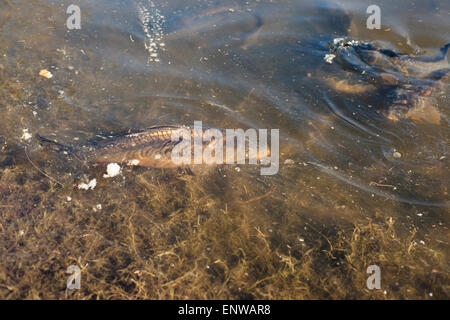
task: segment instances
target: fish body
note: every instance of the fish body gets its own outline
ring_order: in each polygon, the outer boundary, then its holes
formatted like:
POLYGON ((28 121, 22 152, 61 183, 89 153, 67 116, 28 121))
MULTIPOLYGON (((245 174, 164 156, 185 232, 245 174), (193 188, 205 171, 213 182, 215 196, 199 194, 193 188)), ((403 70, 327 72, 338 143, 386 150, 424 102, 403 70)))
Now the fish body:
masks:
MULTIPOLYGON (((226 162, 226 145, 227 141, 225 131, 221 129, 199 129, 183 126, 156 126, 144 130, 111 137, 107 139, 82 148, 75 152, 79 158, 88 163, 106 164, 107 163, 124 163, 129 165, 138 166, 160 168, 173 168, 182 167, 203 166, 213 164, 221 164, 226 162), (174 160, 173 153, 176 148, 180 148, 180 143, 187 143, 187 149, 188 158, 192 162, 179 162, 174 160), (214 157, 218 149, 222 150, 222 156, 219 156, 217 163, 207 162, 203 156, 205 153, 214 157), (194 148, 195 142, 200 148, 202 157, 200 162, 193 162, 195 152, 194 148), (210 134, 213 130, 219 135, 216 136, 210 134)), ((270 155, 270 149, 259 150, 258 147, 245 143, 244 161, 251 163, 259 160, 270 155)), ((237 148, 239 147, 237 143, 233 145, 233 151, 235 156, 234 161, 241 160, 238 155, 237 148)))

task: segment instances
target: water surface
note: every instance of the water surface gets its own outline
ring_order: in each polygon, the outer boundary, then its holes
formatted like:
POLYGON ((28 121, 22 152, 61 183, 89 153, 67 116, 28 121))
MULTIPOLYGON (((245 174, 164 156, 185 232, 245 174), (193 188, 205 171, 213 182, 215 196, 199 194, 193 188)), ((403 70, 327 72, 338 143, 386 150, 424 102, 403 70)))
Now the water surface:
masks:
POLYGON ((343 94, 327 85, 329 78, 363 81, 363 77, 323 60, 333 39, 342 37, 371 42, 404 54, 438 54, 441 47, 450 42, 449 23, 450 4, 446 1, 380 1, 382 29, 369 31, 366 27, 368 1, 177 1, 140 0, 80 1, 82 29, 69 31, 66 27, 68 1, 37 1, 0 0, 0 98, 2 165, 0 172, 0 295, 5 298, 267 298, 290 299, 315 298, 448 298, 449 115, 447 82, 437 102, 442 124, 419 124, 406 119, 393 123, 379 112, 389 104, 387 97, 367 94, 343 94), (64 155, 41 147, 35 138, 27 139, 23 132, 49 137, 68 146, 78 147, 103 134, 169 124, 191 125, 199 119, 208 127, 280 129, 280 172, 274 176, 260 177, 258 168, 247 166, 224 166, 194 177, 175 171, 146 168, 124 168, 120 177, 103 179, 104 168, 86 169, 64 155), (83 286, 78 292, 65 290, 66 269, 71 264, 82 266, 83 286), (383 290, 366 289, 366 268, 373 263, 380 266, 383 273, 383 290), (80 181, 97 178, 95 190, 83 191, 76 187, 80 181), (38 75, 43 68, 54 74, 50 80, 38 75), (23 149, 29 150, 30 160, 23 156, 23 149))

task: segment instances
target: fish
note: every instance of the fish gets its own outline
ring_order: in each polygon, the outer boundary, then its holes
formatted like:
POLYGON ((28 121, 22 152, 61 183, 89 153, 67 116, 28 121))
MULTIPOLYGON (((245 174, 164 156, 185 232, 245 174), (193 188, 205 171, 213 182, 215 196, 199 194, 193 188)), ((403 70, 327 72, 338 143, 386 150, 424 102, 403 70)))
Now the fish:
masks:
MULTIPOLYGON (((43 144, 50 144, 60 151, 71 154, 76 158, 88 166, 115 163, 144 167, 161 168, 173 168, 203 166, 226 163, 226 130, 213 128, 205 129, 198 129, 186 126, 172 125, 162 125, 111 136, 92 142, 80 147, 69 147, 41 136, 36 135, 43 144), (207 151, 213 158, 218 147, 223 149, 223 159, 219 159, 216 163, 207 161, 202 155, 201 162, 192 161, 195 155, 194 144, 196 133, 201 139, 199 144, 203 156, 207 151), (188 143, 187 151, 188 157, 191 161, 185 162, 175 161, 173 157, 174 150, 180 149, 182 142, 188 143), (214 130, 222 136, 214 136, 210 134, 214 130)), ((240 160, 248 161, 248 163, 254 163, 262 160, 270 155, 270 148, 262 149, 247 143, 245 145, 244 159, 239 158, 237 150, 238 144, 234 143, 234 163, 240 160)))
POLYGON ((441 114, 437 107, 437 101, 439 97, 444 96, 450 73, 450 43, 442 47, 439 55, 411 55, 398 53, 392 50, 376 46, 370 43, 362 43, 358 41, 341 38, 330 43, 330 52, 335 56, 334 60, 345 69, 357 72, 362 75, 363 83, 352 84, 336 79, 326 79, 327 85, 339 92, 346 93, 364 93, 376 91, 386 97, 388 104, 387 110, 382 112, 387 118, 395 122, 401 119, 408 119, 418 123, 441 124, 441 114))

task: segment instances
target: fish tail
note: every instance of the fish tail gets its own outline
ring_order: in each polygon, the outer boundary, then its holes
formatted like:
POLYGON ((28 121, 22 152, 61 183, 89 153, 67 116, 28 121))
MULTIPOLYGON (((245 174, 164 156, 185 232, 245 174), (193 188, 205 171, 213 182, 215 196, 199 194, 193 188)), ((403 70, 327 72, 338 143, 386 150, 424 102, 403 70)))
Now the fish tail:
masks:
POLYGON ((39 142, 41 146, 45 146, 49 147, 54 151, 58 153, 62 153, 69 154, 85 166, 88 167, 86 160, 82 158, 78 155, 76 150, 72 147, 63 144, 53 140, 46 137, 44 137, 36 133, 35 136, 36 138, 39 142))
POLYGON ((58 152, 64 152, 64 151, 72 153, 74 149, 66 145, 62 144, 58 142, 42 136, 36 133, 35 136, 36 138, 39 142, 41 146, 48 146, 52 148, 54 150, 58 152))

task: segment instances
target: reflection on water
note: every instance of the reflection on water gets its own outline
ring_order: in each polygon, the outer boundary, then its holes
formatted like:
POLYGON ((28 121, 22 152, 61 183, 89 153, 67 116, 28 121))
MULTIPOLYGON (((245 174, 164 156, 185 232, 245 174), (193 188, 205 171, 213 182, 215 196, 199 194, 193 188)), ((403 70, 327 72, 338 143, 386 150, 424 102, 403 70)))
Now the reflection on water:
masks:
MULTIPOLYGON (((440 123, 420 123, 407 119, 392 121, 379 111, 393 104, 391 96, 367 88, 380 85, 364 74, 365 64, 355 72, 337 61, 330 64, 324 60, 334 39, 343 37, 362 41, 403 54, 433 56, 450 41, 448 30, 449 5, 447 1, 381 1, 382 29, 369 31, 366 27, 368 1, 230 1, 143 0, 81 1, 81 30, 68 30, 65 26, 69 1, 37 1, 0 0, 0 114, 3 122, 0 128, 0 253, 1 257, 0 290, 1 297, 92 298, 413 298, 447 297, 448 243, 449 129, 448 78, 443 78, 432 91, 434 108, 440 113, 440 123), (276 176, 260 177, 258 168, 246 166, 223 166, 199 175, 149 168, 124 168, 121 176, 103 179, 105 168, 86 168, 68 155, 40 146, 36 133, 75 149, 105 135, 157 125, 191 125, 198 119, 211 128, 280 128, 280 171, 276 176), (72 264, 84 265, 85 287, 77 293, 64 292, 65 269, 72 264), (378 263, 383 272, 383 291, 370 291, 365 288, 366 267, 378 263), (97 179, 95 190, 81 191, 75 185, 97 179), (50 80, 38 75, 43 68, 54 74, 50 80), (343 88, 341 80, 354 85, 343 88)), ((386 64, 374 69, 377 75, 392 70, 386 64)))

